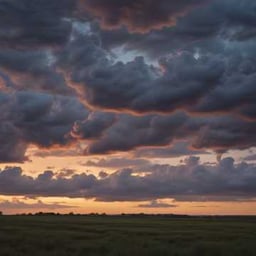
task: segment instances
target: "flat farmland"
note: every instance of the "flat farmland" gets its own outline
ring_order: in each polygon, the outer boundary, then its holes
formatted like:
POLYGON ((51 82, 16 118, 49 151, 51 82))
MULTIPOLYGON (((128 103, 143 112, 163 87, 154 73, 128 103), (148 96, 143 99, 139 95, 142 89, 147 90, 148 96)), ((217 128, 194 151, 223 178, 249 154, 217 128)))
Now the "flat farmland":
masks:
POLYGON ((67 256, 97 256, 101 255, 116 256, 160 256, 164 255, 177 256, 225 256, 239 256, 256 255, 256 217, 250 217, 175 217, 169 216, 165 217, 161 216, 0 216, 0 256, 67 256))

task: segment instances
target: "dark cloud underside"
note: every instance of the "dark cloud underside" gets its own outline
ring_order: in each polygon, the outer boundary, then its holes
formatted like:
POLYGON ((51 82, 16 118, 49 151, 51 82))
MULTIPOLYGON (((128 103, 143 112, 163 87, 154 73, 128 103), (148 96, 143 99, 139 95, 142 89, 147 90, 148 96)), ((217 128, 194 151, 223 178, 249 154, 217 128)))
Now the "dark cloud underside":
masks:
POLYGON ((89 144, 86 153, 105 153, 131 150, 144 146, 167 146, 177 139, 188 138, 191 148, 207 148, 222 151, 236 148, 241 149, 248 148, 255 145, 254 133, 255 121, 255 41, 254 27, 255 23, 255 1, 247 0, 242 3, 236 0, 216 1, 121 1, 37 1, 36 4, 31 0, 13 1, 0 0, 0 17, 0 62, 2 123, 0 136, 2 141, 1 161, 23 161, 26 148, 31 143, 46 147, 57 144, 66 146, 68 138, 74 140, 86 140, 89 144), (135 50, 138 57, 128 62, 116 62, 112 51, 118 46, 123 47, 124 51, 135 50), (140 54, 145 54, 154 58, 153 66, 147 62, 140 54), (97 22, 107 26, 107 30, 98 27, 97 22), (77 97, 86 107, 75 102, 77 97), (102 14, 98 22, 96 16, 102 14), (180 114, 182 110, 187 114, 180 114), (60 115, 65 112, 66 117, 60 115))
POLYGON ((151 0, 126 0, 122 1, 116 0, 112 0, 108 1, 104 0, 80 0, 81 6, 85 8, 89 12, 100 20, 101 24, 106 28, 110 28, 119 27, 123 25, 127 26, 131 31, 137 31, 144 32, 152 29, 153 28, 160 28, 164 26, 172 26, 175 24, 177 17, 182 16, 189 10, 194 7, 207 2, 206 0, 180 0, 182 1, 164 0, 157 1, 151 0))

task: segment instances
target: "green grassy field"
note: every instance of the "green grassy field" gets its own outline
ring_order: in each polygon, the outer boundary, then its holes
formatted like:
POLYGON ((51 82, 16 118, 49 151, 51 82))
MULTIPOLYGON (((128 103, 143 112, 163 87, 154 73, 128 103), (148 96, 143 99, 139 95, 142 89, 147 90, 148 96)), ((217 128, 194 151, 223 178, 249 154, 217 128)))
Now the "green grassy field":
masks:
POLYGON ((68 255, 73 256, 94 256, 98 255, 123 256, 141 256, 145 255, 149 256, 153 255, 160 256, 169 255, 182 256, 189 255, 202 256, 206 255, 213 256, 237 256, 256 255, 256 219, 247 217, 241 218, 186 218, 164 217, 129 217, 121 216, 117 217, 91 216, 0 216, 0 255, 13 256, 43 256, 64 256, 68 255))

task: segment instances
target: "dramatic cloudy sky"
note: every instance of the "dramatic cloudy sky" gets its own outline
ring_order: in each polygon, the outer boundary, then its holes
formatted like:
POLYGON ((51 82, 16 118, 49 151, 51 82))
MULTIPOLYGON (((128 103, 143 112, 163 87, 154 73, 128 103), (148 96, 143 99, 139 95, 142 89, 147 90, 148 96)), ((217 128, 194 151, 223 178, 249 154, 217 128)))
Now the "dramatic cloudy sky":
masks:
POLYGON ((250 0, 89 0, 0 0, 0 209, 5 213, 48 211, 89 213, 94 212, 118 213, 125 212, 207 214, 256 214, 256 0, 250 0))

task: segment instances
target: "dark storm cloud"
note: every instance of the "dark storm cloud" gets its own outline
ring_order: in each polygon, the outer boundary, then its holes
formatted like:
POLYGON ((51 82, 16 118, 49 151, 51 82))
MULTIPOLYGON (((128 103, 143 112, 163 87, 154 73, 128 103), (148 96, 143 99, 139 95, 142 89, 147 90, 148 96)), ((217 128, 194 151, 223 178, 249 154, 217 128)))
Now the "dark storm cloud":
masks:
MULTIPOLYGON (((155 115, 150 115, 137 117, 129 115, 118 115, 116 122, 102 133, 102 136, 100 136, 90 144, 87 150, 87 153, 94 154, 109 153, 115 151, 128 151, 135 148, 140 146, 161 145, 167 145, 179 131, 178 131, 185 123, 188 118, 185 114, 179 113, 172 116, 163 117, 155 115)), ((84 126, 83 130, 87 131, 86 126, 84 126)))
MULTIPOLYGON (((90 142, 85 154, 104 154, 119 151, 126 151, 133 150, 140 147, 167 146, 177 140, 186 140, 191 149, 191 154, 194 150, 195 154, 199 154, 204 149, 211 149, 220 153, 233 149, 244 149, 252 147, 256 143, 256 139, 254 131, 256 127, 255 122, 243 120, 237 117, 232 117, 228 115, 220 116, 214 116, 192 117, 182 112, 178 112, 170 115, 153 115, 135 116, 123 114, 116 114, 115 120, 111 126, 99 126, 97 117, 94 123, 92 116, 81 124, 81 129, 77 123, 73 129, 72 136, 76 138, 84 139, 90 142), (99 127, 103 127, 95 138, 95 133, 89 133, 87 132, 96 129, 99 127)), ((142 149, 137 152, 144 152, 147 156, 147 149, 142 149)), ((180 155, 189 153, 185 150, 181 150, 180 155)), ((159 150, 155 149, 156 157, 161 153, 159 150)), ((104 117, 104 112, 100 114, 104 117)), ((110 114, 106 113, 107 117, 110 114)))
MULTIPOLYGON (((255 146, 255 133, 256 107, 254 96, 256 92, 255 4, 253 0, 240 1, 236 0, 190 1, 113 1, 81 1, 90 13, 84 15, 74 1, 40 0, 36 2, 29 0, 0 0, 0 121, 1 162, 23 161, 27 146, 33 144, 47 148, 57 145, 65 148, 70 142, 84 140, 89 144, 85 154, 105 154, 113 152, 134 150, 141 147, 170 146, 174 141, 182 139, 188 141, 190 149, 195 153, 208 148, 221 153, 231 149, 243 149, 255 146), (136 58, 128 62, 124 56, 118 56, 122 61, 115 60, 115 47, 124 47, 124 51, 136 50, 136 58), (106 26, 118 27, 118 29, 105 31, 104 26, 100 28, 96 21, 91 19, 93 15, 103 13, 102 20, 106 26), (154 58, 153 65, 147 63, 149 56, 154 58), (117 12, 116 20, 112 20, 113 11, 117 12), (142 13, 140 3, 146 3, 142 13), (75 92, 85 107, 75 98, 75 92), (162 28, 167 23, 172 26, 162 28), (144 30, 144 33, 132 33, 144 30), (145 58, 138 56, 144 54, 145 58)), ((158 151, 153 151, 156 155, 165 153, 158 151)), ((185 150, 180 150, 185 154, 190 154, 185 150)))
POLYGON ((115 121, 115 115, 112 113, 97 112, 94 112, 90 113, 87 119, 83 121, 78 122, 77 121, 73 127, 71 134, 76 138, 80 138, 89 140, 96 139, 102 136, 104 131, 110 127, 112 126, 115 121))
POLYGON ((2 69, 6 70, 10 70, 15 72, 24 73, 28 72, 33 74, 34 73, 39 73, 45 70, 49 65, 50 60, 49 61, 48 57, 50 58, 50 53, 47 57, 47 52, 39 51, 35 50, 27 51, 21 51, 13 49, 2 49, 0 52, 0 65, 2 69))
POLYGON ((71 73, 72 87, 77 89, 85 103, 95 108, 122 111, 131 111, 139 113, 156 112, 169 113, 179 109, 197 113, 229 112, 239 114, 246 118, 255 118, 254 103, 255 85, 255 45, 252 40, 244 43, 231 43, 227 45, 223 40, 214 52, 208 44, 201 51, 197 58, 195 50, 185 51, 163 58, 159 61, 161 69, 148 65, 142 57, 138 57, 128 63, 114 62, 106 52, 90 37, 79 37, 67 46, 60 60, 64 69, 67 73, 71 73))
POLYGON ((255 15, 254 11, 255 5, 255 1, 251 0, 239 1, 241 0, 213 0, 215 1, 210 1, 205 5, 196 8, 187 13, 184 17, 179 18, 174 27, 166 27, 160 30, 153 30, 142 35, 138 33, 129 33, 126 27, 112 30, 101 30, 95 23, 93 29, 101 33, 103 44, 106 48, 116 47, 122 45, 128 50, 133 49, 146 52, 156 59, 169 53, 190 46, 200 48, 202 43, 203 42, 208 40, 223 39, 230 41, 245 41, 249 39, 255 39, 255 15))
POLYGON ((40 0, 36 1, 26 0, 0 0, 0 70, 6 75, 10 82, 8 85, 13 88, 20 90, 32 89, 36 91, 43 91, 60 94, 72 94, 72 90, 67 86, 64 77, 56 71, 56 66, 54 66, 55 53, 51 51, 58 49, 54 46, 64 46, 70 38, 72 33, 73 28, 72 17, 75 11, 76 5, 76 0, 65 0, 61 1, 53 0, 40 0))
POLYGON ((64 137, 70 130, 71 125, 73 125, 76 120, 80 120, 89 113, 86 110, 75 98, 58 96, 57 97, 45 94, 37 94, 26 92, 18 93, 16 98, 15 111, 12 110, 11 113, 16 113, 16 116, 20 112, 20 119, 18 115, 15 119, 15 123, 20 127, 25 130, 25 136, 26 138, 46 147, 57 142, 57 144, 66 144, 68 139, 64 137))
POLYGON ((23 174, 21 168, 8 167, 0 172, 0 192, 5 195, 48 196, 64 196, 78 198, 94 198, 101 201, 137 201, 154 200, 164 198, 171 198, 184 201, 198 201, 202 200, 206 201, 212 198, 216 201, 243 201, 254 200, 256 196, 255 181, 256 183, 256 172, 255 165, 243 163, 235 165, 233 158, 225 158, 215 165, 203 165, 199 163, 199 158, 189 158, 184 165, 176 166, 164 165, 166 166, 157 166, 149 172, 143 176, 136 176, 132 169, 123 169, 109 175, 105 175, 101 178, 97 178, 92 175, 83 174, 75 175, 69 178, 55 177, 53 172, 47 171, 34 178, 23 174))
POLYGON ((39 0, 35 1, 27 0, 0 0, 0 46, 5 47, 13 47, 17 48, 45 46, 53 45, 54 46, 63 44, 68 40, 71 29, 71 22, 64 18, 70 18, 75 6, 75 1, 71 0, 39 0))
POLYGON ((54 145, 60 145, 65 146, 72 140, 68 135, 76 120, 82 120, 87 116, 88 112, 77 100, 75 97, 53 96, 46 94, 31 92, 18 92, 8 93, 0 92, 0 106, 1 110, 0 117, 1 122, 0 127, 0 135, 1 147, 0 162, 19 162, 26 159, 24 156, 26 149, 29 144, 35 144, 42 147, 50 147, 54 145))
POLYGON ((135 31, 147 31, 153 28, 160 28, 166 25, 171 26, 175 24, 176 18, 183 15, 190 9, 208 1, 204 0, 182 0, 178 1, 168 0, 161 0, 157 1, 151 0, 127 0, 123 1, 113 0, 108 1, 104 0, 80 0, 81 6, 85 7, 88 12, 96 16, 100 21, 103 27, 107 27, 111 28, 115 27, 119 27, 123 25, 127 26, 130 30, 135 31))
POLYGON ((254 146, 256 139, 255 134, 254 136, 253 130, 255 130, 256 122, 250 122, 244 121, 237 119, 223 117, 215 119, 209 120, 208 119, 208 123, 201 127, 192 145, 196 148, 210 148, 214 149, 218 152, 224 152, 228 149, 234 148, 235 149, 244 149, 249 148, 254 146))
POLYGON ((0 71, 2 71, 5 76, 5 81, 8 81, 7 87, 20 90, 28 89, 36 91, 42 91, 57 94, 70 95, 74 94, 71 88, 67 86, 66 82, 62 74, 56 71, 56 68, 54 64, 54 60, 55 56, 51 51, 45 50, 28 50, 24 51, 12 49, 5 49, 0 51, 0 71))
POLYGON ((27 144, 25 140, 24 140, 22 136, 22 132, 11 123, 9 121, 3 122, 1 119, 0 132, 0 141, 1 145, 0 154, 0 162, 22 162, 26 160, 25 153, 27 148, 27 144))

